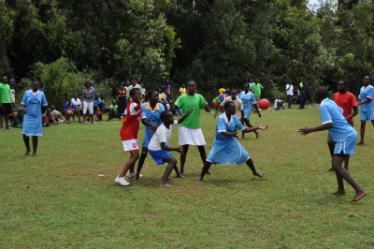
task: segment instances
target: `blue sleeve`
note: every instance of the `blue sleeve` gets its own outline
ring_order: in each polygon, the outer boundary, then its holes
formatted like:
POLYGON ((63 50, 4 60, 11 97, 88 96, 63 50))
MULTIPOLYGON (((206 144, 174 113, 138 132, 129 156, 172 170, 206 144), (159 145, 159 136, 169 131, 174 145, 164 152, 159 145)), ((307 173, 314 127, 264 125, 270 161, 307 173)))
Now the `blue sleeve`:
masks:
POLYGON ((161 112, 165 111, 165 109, 164 105, 160 104, 160 112, 163 113, 161 112))
POLYGON ((142 110, 142 118, 144 119, 148 118, 147 117, 146 102, 145 104, 144 102, 141 106, 142 110))
POLYGON ((255 97, 252 93, 251 98, 251 102, 252 104, 256 104, 257 102, 255 97))
POLYGON ((26 105, 27 103, 27 96, 28 96, 27 92, 25 92, 22 99, 21 103, 22 105, 26 105))
POLYGON ((242 130, 245 128, 238 118, 235 116, 233 116, 233 119, 235 126, 236 129, 241 131, 242 130))
POLYGON ((367 97, 371 99, 372 100, 374 100, 374 87, 371 87, 368 92, 367 97))
POLYGON ((41 104, 43 106, 47 106, 48 105, 44 92, 42 93, 41 104))
POLYGON ((328 109, 327 106, 323 105, 320 108, 320 117, 322 124, 331 123, 332 123, 332 119, 328 109))
POLYGON ((224 118, 220 117, 219 119, 218 117, 217 124, 217 131, 219 132, 223 132, 227 131, 226 128, 225 122, 224 118))

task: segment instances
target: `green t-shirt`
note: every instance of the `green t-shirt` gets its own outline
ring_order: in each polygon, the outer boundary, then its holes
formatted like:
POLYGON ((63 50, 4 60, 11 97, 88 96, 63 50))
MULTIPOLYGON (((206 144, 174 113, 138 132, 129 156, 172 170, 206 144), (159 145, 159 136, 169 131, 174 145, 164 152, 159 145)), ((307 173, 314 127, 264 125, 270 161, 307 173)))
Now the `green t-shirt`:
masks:
POLYGON ((180 124, 180 126, 190 128, 200 128, 200 112, 203 107, 203 104, 208 104, 204 97, 201 95, 196 93, 193 95, 185 94, 178 97, 178 98, 175 103, 175 105, 179 107, 181 109, 183 114, 185 114, 188 112, 194 107, 194 111, 180 124))
POLYGON ((11 103, 11 90, 9 84, 5 84, 0 82, 0 101, 1 105, 3 103, 11 103))
POLYGON ((257 84, 253 84, 251 87, 251 89, 253 93, 256 97, 260 97, 261 96, 261 92, 263 88, 263 85, 260 83, 255 83, 257 84))

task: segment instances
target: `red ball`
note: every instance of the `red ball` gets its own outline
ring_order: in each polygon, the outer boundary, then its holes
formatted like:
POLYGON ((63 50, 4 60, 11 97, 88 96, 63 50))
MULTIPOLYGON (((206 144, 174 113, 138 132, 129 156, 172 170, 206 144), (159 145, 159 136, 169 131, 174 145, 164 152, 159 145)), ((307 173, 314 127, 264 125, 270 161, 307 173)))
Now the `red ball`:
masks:
POLYGON ((260 109, 265 110, 269 108, 270 107, 270 103, 269 100, 265 99, 267 98, 263 98, 259 100, 258 105, 260 109))

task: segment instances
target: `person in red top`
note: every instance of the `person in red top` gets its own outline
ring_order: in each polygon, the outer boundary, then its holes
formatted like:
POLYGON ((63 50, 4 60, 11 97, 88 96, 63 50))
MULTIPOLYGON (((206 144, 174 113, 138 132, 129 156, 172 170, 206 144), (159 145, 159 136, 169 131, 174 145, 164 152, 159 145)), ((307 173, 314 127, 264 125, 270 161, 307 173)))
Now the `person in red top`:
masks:
POLYGON ((120 136, 122 141, 124 152, 130 152, 130 157, 119 173, 115 180, 119 184, 125 186, 130 185, 130 184, 125 177, 130 168, 134 169, 135 164, 139 157, 137 138, 139 129, 142 112, 141 105, 142 97, 141 90, 137 88, 133 88, 130 92, 130 96, 132 100, 130 101, 125 110, 125 116, 120 132, 120 136))
MULTIPOLYGON (((337 105, 343 109, 343 115, 346 119, 349 124, 353 126, 353 117, 357 115, 358 113, 358 104, 356 98, 354 94, 346 90, 346 82, 343 80, 339 80, 337 86, 337 92, 333 94, 333 99, 336 103, 337 105)), ((328 144, 331 156, 333 156, 335 144, 334 140, 333 142, 330 136, 328 138, 328 144)), ((348 169, 349 159, 349 155, 345 158, 345 162, 344 166, 347 171, 348 169)), ((330 171, 334 171, 333 167, 332 166, 329 170, 330 171)))

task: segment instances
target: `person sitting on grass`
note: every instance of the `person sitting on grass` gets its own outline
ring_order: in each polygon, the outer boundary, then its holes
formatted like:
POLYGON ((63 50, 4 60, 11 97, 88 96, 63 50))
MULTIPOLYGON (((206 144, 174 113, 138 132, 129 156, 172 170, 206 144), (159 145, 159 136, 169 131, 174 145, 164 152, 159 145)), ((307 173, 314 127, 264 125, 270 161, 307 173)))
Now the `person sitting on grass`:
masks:
POLYGON ((134 171, 135 164, 139 157, 138 146, 137 140, 140 123, 140 119, 142 115, 141 103, 142 99, 141 90, 137 88, 130 89, 130 94, 131 100, 127 106, 124 113, 125 115, 122 126, 120 130, 120 136, 122 141, 123 147, 124 152, 129 152, 130 156, 129 160, 124 165, 115 179, 115 182, 123 186, 131 185, 130 184, 125 177, 128 171, 131 169, 134 171))
POLYGON ((60 119, 63 120, 64 123, 71 123, 67 121, 60 111, 56 110, 55 106, 53 105, 52 104, 49 108, 48 106, 49 110, 50 117, 52 120, 53 124, 58 124, 60 119))
MULTIPOLYGON (((170 147, 168 142, 172 134, 172 130, 173 126, 182 122, 193 112, 193 108, 182 117, 178 121, 173 119, 173 113, 170 111, 163 111, 160 116, 162 123, 157 129, 152 137, 150 142, 148 146, 148 150, 151 156, 155 162, 159 165, 164 164, 166 161, 168 164, 165 170, 160 186, 165 187, 170 187, 170 184, 166 183, 173 169, 175 170, 177 177, 182 177, 178 170, 177 165, 177 161, 170 151, 175 151, 183 154, 183 147, 170 147)), ((139 167, 137 174, 141 173, 139 167)))
POLYGON ((261 125, 254 127, 247 127, 246 129, 235 115, 236 111, 235 103, 232 101, 227 101, 224 105, 224 113, 218 117, 216 127, 216 134, 212 149, 211 149, 203 167, 199 180, 203 181, 204 177, 212 164, 230 164, 235 163, 239 165, 243 163, 246 163, 254 175, 262 178, 264 176, 257 171, 253 162, 250 156, 243 146, 239 143, 237 131, 241 131, 246 133, 255 131, 260 129, 265 131, 269 127, 265 125, 261 125))
POLYGON ((356 193, 351 202, 358 201, 367 195, 367 194, 356 182, 350 175, 348 171, 342 167, 342 165, 346 157, 354 154, 355 145, 357 136, 357 133, 353 127, 348 123, 346 118, 343 115, 343 110, 333 101, 328 98, 328 91, 324 88, 317 88, 315 94, 315 101, 320 104, 320 114, 322 125, 311 128, 306 127, 306 128, 299 129, 300 134, 305 136, 310 133, 319 131, 328 130, 330 138, 335 142, 334 153, 332 160, 333 167, 337 176, 338 190, 333 195, 344 195, 345 193, 343 178, 355 189, 356 193))
POLYGON ((69 101, 65 102, 64 107, 64 114, 67 121, 70 122, 70 118, 74 119, 73 120, 73 122, 75 122, 74 113, 76 110, 76 109, 72 102, 70 101, 72 100, 67 100, 69 101))

